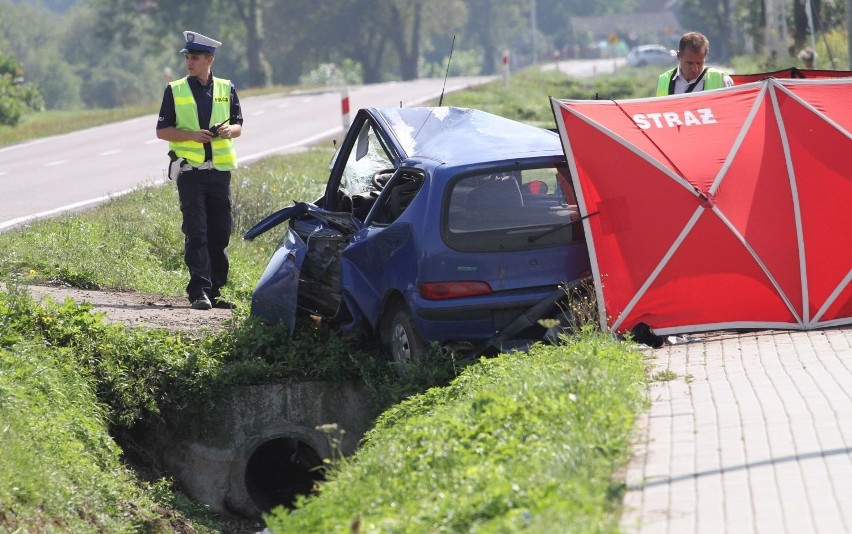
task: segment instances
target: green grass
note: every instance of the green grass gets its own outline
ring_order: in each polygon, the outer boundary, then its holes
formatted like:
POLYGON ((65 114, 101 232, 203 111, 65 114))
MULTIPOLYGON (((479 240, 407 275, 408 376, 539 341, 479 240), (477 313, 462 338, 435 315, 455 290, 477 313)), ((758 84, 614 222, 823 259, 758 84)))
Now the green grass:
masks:
MULTIPOLYGON (((201 532, 231 532, 242 528, 209 514, 174 490, 167 479, 141 481, 122 462, 120 446, 124 430, 168 407, 208 402, 227 387, 308 378, 336 381, 360 376, 380 409, 388 408, 355 457, 336 460, 318 496, 304 499, 296 512, 277 511, 269 520, 273 531, 346 531, 357 516, 363 531, 416 532, 484 531, 616 531, 622 482, 613 474, 627 460, 634 414, 643 407, 644 358, 608 336, 588 331, 556 347, 537 347, 528 354, 505 355, 458 368, 451 355, 435 353, 427 366, 411 368, 401 379, 392 366, 305 321, 292 338, 280 327, 264 327, 246 316, 250 294, 282 233, 276 229, 250 243, 239 238, 255 222, 295 200, 314 200, 324 187, 331 150, 318 149, 270 159, 236 171, 233 186, 236 228, 229 248, 233 274, 224 293, 243 304, 233 324, 223 332, 179 333, 108 325, 87 306, 71 302, 36 305, 18 286, 54 280, 80 287, 126 289, 166 295, 182 295, 188 277, 181 258, 182 240, 176 193, 172 185, 141 189, 89 211, 44 221, 0 234, 0 276, 11 290, 0 294, 0 531, 65 532, 165 532, 194 529, 201 532)), ((470 105, 535 122, 548 120, 547 94, 575 99, 587 86, 532 72, 512 77, 519 87, 505 95, 501 83, 456 96, 470 105)))
POLYGON ((627 351, 611 338, 589 332, 559 347, 535 346, 528 354, 506 355, 469 367, 447 387, 435 388, 395 406, 383 414, 356 456, 335 465, 317 497, 302 500, 296 510, 277 509, 266 521, 272 532, 342 532, 355 520, 363 532, 617 532, 622 484, 612 473, 627 460, 635 413, 645 405, 642 355, 627 351))
POLYGON ((196 524, 198 532, 217 531, 203 526, 210 521, 198 510, 199 521, 191 521, 171 508, 175 498, 166 481, 148 484, 138 480, 122 461, 120 449, 108 431, 114 414, 107 403, 101 402, 99 389, 103 387, 79 356, 89 354, 76 348, 80 332, 100 323, 87 310, 69 306, 50 310, 37 307, 19 290, 12 288, 0 294, 0 484, 0 532, 172 532, 182 525, 196 524))
POLYGON ((28 529, 36 525, 50 525, 70 532, 127 531, 134 522, 144 523, 155 517, 150 498, 133 484, 132 476, 122 466, 119 449, 106 431, 108 416, 103 406, 97 402, 91 386, 69 359, 53 358, 38 346, 17 345, 14 353, 0 349, 0 418, 4 423, 0 435, 0 528, 14 531, 19 528, 28 529), (125 491, 125 498, 117 497, 125 491), (138 500, 138 509, 133 503, 138 500))
POLYGON ((658 72, 645 69, 626 68, 613 75, 584 78, 572 78, 553 71, 542 72, 535 69, 527 69, 513 74, 506 85, 501 80, 445 96, 444 104, 459 107, 471 107, 545 128, 555 128, 549 97, 564 99, 619 99, 652 96, 656 87, 658 72))
POLYGON ((650 381, 655 382, 665 382, 672 381, 678 378, 678 374, 669 369, 666 369, 655 373, 651 376, 650 381))
MULTIPOLYGON (((0 234, 0 273, 15 273, 21 282, 59 282, 82 288, 132 289, 148 293, 178 296, 183 294, 188 277, 183 261, 183 236, 180 229, 181 216, 175 186, 168 184, 162 187, 147 187, 111 200, 94 210, 33 223, 25 227, 0 234)), ((315 149, 283 158, 271 158, 234 172, 233 188, 235 229, 228 252, 232 265, 230 281, 226 289, 233 297, 246 301, 281 235, 280 229, 271 231, 252 242, 242 241, 242 234, 267 215, 292 203, 294 199, 304 200, 316 198, 323 189, 327 174, 327 164, 333 152, 329 149, 315 149)))
POLYGON ((26 114, 17 126, 0 125, 0 146, 8 145, 48 136, 59 135, 96 126, 130 119, 147 114, 156 114, 159 106, 142 106, 130 108, 86 110, 62 111, 57 110, 26 114))

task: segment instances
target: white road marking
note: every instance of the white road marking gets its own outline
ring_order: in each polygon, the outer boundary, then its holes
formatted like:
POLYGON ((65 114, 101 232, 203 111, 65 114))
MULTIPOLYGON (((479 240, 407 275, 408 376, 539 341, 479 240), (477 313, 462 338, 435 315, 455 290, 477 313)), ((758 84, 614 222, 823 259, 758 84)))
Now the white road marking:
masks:
POLYGON ((110 150, 100 153, 100 155, 105 156, 117 154, 121 152, 121 150, 119 149, 112 149, 114 150, 110 150))
POLYGON ((296 142, 252 154, 238 158, 240 163, 245 163, 265 157, 274 154, 283 153, 288 150, 300 147, 305 146, 334 134, 342 131, 342 126, 322 132, 296 142))
POLYGON ((3 152, 18 149, 45 142, 47 139, 44 138, 31 141, 18 144, 0 148, 0 152, 3 152))
POLYGON ((43 166, 56 166, 64 164, 68 162, 68 160, 59 160, 53 162, 47 163, 43 166))
MULTIPOLYGON (((73 210, 79 208, 107 201, 112 198, 118 197, 145 186, 139 186, 118 193, 106 195, 97 198, 79 202, 34 214, 21 217, 6 221, 0 222, 0 230, 41 218, 46 218, 54 215, 68 212, 73 210)), ((163 182, 156 182, 151 185, 157 185, 163 182)))

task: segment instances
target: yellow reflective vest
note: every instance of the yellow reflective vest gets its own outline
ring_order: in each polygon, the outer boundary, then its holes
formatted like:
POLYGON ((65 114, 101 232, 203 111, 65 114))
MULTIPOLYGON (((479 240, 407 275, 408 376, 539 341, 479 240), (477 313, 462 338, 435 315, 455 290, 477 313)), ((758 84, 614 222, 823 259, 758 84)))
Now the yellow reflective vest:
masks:
MULTIPOLYGON (((186 77, 170 82, 175 106, 176 118, 176 127, 181 130, 200 130, 196 103, 186 77)), ((230 116, 230 109, 231 81, 214 77, 213 102, 210 124, 205 126, 205 128, 227 121, 230 116)), ((224 171, 235 169, 237 164, 234 146, 232 139, 225 139, 217 136, 211 140, 213 158, 212 162, 215 169, 224 171)), ((197 167, 205 161, 205 152, 203 144, 193 141, 169 142, 170 149, 174 151, 178 157, 183 157, 190 165, 197 167)))
MULTIPOLYGON (((708 68, 704 78, 704 89, 707 90, 721 88, 725 86, 724 79, 725 74, 723 71, 712 68, 708 68)), ((672 76, 678 67, 676 67, 665 72, 659 76, 656 96, 663 96, 668 95, 670 81, 672 76)))

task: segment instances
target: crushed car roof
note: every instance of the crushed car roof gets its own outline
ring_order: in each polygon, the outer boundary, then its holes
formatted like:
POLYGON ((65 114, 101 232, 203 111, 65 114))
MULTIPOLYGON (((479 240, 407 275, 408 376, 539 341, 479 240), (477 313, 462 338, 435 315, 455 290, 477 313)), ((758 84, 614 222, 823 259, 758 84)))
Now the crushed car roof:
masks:
POLYGON ((428 158, 446 163, 467 164, 520 157, 541 156, 564 156, 558 135, 550 131, 478 110, 453 107, 412 107, 408 108, 383 108, 375 110, 385 121, 395 136, 400 147, 408 157, 428 158))

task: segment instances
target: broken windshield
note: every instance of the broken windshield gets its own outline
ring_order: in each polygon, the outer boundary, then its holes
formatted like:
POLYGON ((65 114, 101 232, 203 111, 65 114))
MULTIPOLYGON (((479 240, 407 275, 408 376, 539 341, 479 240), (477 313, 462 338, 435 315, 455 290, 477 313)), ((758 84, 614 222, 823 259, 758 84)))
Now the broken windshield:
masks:
POLYGON ((340 185, 352 196, 367 192, 373 188, 372 183, 373 175, 380 170, 392 168, 393 164, 378 138, 370 121, 365 121, 359 134, 355 145, 350 153, 343 171, 343 178, 340 185))

